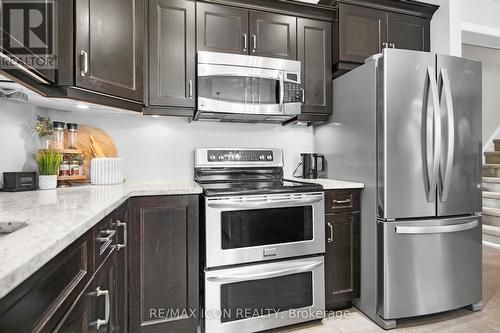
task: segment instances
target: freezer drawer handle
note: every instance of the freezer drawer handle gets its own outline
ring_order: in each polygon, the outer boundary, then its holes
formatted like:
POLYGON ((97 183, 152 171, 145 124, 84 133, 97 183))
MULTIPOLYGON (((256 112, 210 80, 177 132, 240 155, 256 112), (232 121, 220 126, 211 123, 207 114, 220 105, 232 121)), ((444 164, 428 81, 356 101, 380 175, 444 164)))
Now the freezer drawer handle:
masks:
POLYGON ((461 224, 448 225, 440 226, 426 226, 422 227, 408 226, 395 226, 396 234, 423 234, 442 233, 446 233, 463 231, 468 230, 475 228, 478 224, 478 220, 473 220, 473 221, 461 224))

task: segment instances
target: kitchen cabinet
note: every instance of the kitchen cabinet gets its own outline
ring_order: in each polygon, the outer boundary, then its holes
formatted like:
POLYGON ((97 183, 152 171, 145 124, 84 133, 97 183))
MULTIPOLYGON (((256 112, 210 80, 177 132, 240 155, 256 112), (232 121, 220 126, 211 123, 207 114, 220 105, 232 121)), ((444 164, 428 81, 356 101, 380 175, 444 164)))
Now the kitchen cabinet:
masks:
POLYGON ((249 10, 245 9, 214 4, 197 3, 197 25, 198 51, 208 51, 241 54, 288 59, 296 59, 297 20, 295 16, 249 10))
POLYGON ((75 77, 75 83, 77 87, 86 89, 100 93, 142 102, 143 98, 143 44, 144 0, 76 0, 75 5, 76 28, 75 33, 75 60, 76 64, 75 77))
POLYGON ((365 59, 374 54, 381 52, 384 43, 387 43, 387 12, 380 10, 364 7, 339 3, 339 60, 345 62, 363 63, 365 59))
POLYGON ((92 279, 88 286, 81 294, 71 308, 66 314, 54 331, 55 332, 65 333, 96 332, 96 328, 94 324, 96 320, 95 303, 95 296, 94 280, 92 279))
POLYGON ((129 330, 133 332, 157 332, 162 331, 183 333, 197 332, 198 316, 192 315, 198 313, 199 299, 199 241, 198 218, 198 196, 132 197, 130 204, 129 275, 129 330))
POLYGON ((326 309, 333 310, 343 308, 350 307, 353 298, 359 296, 360 272, 360 246, 359 241, 360 233, 359 190, 344 190, 340 191, 334 190, 332 191, 325 191, 325 228, 326 240, 325 263, 325 297, 326 309))
POLYGON ((296 17, 278 14, 251 11, 249 16, 250 38, 249 47, 251 55, 296 60, 296 30, 297 21, 296 17))
POLYGON ((364 0, 356 1, 345 0, 338 3, 338 50, 334 47, 338 55, 333 55, 334 69, 334 78, 364 63, 365 59, 380 52, 386 47, 406 49, 421 51, 430 51, 430 20, 438 6, 422 3, 395 3, 390 5, 386 3, 365 1, 364 0))
MULTIPOLYGON (((184 108, 194 108, 196 91, 195 78, 195 5, 194 1, 178 0, 154 0, 149 2, 149 105, 154 106, 184 108)), ((169 114, 168 108, 162 114, 169 114)))
POLYGON ((117 259, 116 272, 116 331, 125 333, 128 332, 128 259, 129 255, 128 251, 129 227, 129 202, 127 201, 117 209, 114 222, 114 228, 116 231, 116 255, 117 259))
POLYGON ((328 114, 332 114, 332 65, 331 61, 332 53, 332 28, 330 22, 299 18, 297 21, 298 31, 297 35, 298 53, 298 60, 301 61, 301 69, 302 87, 304 90, 302 113, 328 114))
POLYGON ((388 40, 391 47, 403 49, 422 51, 430 51, 430 20, 423 18, 408 15, 393 13, 388 13, 388 40))
POLYGON ((198 51, 204 51, 219 52, 241 54, 248 54, 248 11, 243 9, 232 7, 203 3, 200 2, 196 4, 197 8, 197 47, 198 51))

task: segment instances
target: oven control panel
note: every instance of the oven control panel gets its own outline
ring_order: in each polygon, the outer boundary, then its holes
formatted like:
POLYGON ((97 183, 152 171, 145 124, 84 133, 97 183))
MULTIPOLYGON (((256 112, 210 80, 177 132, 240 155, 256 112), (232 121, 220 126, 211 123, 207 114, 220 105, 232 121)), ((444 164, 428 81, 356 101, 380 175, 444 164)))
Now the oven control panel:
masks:
POLYGON ((273 162, 274 158, 273 150, 207 150, 207 160, 210 162, 260 162, 266 161, 267 162, 273 162))
POLYGON ((302 100, 302 94, 301 85, 297 83, 289 82, 284 81, 284 103, 290 103, 301 102, 302 100))

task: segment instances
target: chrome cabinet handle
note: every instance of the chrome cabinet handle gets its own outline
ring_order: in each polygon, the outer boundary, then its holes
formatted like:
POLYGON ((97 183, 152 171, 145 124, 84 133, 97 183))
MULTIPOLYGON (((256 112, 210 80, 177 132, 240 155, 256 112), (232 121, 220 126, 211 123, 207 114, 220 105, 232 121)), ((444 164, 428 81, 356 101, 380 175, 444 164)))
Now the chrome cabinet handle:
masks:
POLYGON ((84 77, 88 74, 88 54, 87 52, 82 50, 80 53, 80 69, 81 69, 80 74, 83 78, 84 77))
POLYGON ((299 273, 308 271, 323 264, 318 260, 317 262, 313 262, 304 266, 285 269, 267 272, 255 273, 256 274, 228 275, 216 276, 212 277, 208 277, 207 280, 211 282, 234 282, 243 281, 264 279, 286 275, 299 273))
POLYGON ((246 33, 243 34, 244 43, 244 47, 243 51, 246 52, 248 48, 248 37, 246 33))
POLYGON ((99 253, 101 255, 107 250, 112 243, 112 239, 116 233, 116 230, 106 230, 100 232, 100 236, 95 239, 99 242, 103 243, 100 248, 99 253), (103 237, 103 234, 107 236, 103 237))
POLYGON ((124 223, 119 220, 117 220, 116 227, 123 227, 123 243, 121 244, 117 244, 117 249, 119 250, 122 248, 126 248, 127 246, 127 242, 128 238, 127 233, 127 223, 124 223))
POLYGON ((394 43, 390 43, 389 46, 391 48, 395 48, 395 44, 394 43))
POLYGON ((448 133, 447 138, 448 143, 447 148, 446 160, 442 157, 440 165, 440 171, 442 182, 440 189, 441 202, 447 201, 451 179, 454 155, 455 143, 455 133, 454 114, 453 101, 451 93, 451 87, 447 69, 441 68, 440 82, 442 86, 441 101, 440 107, 443 108, 446 104, 447 126, 448 133))
POLYGON ((424 226, 420 227, 414 226, 396 226, 395 229, 396 234, 419 234, 442 233, 446 233, 464 231, 469 230, 475 228, 478 224, 478 220, 473 220, 473 221, 461 224, 448 225, 438 226, 424 226))
POLYGON ((351 203, 351 199, 347 199, 343 200, 333 200, 333 204, 349 204, 351 203))
POLYGON ((429 184, 428 193, 428 202, 434 202, 439 169, 441 150, 441 119, 437 84, 434 72, 434 68, 429 66, 427 72, 427 78, 429 81, 429 86, 427 99, 426 108, 427 106, 426 114, 426 147, 427 151, 426 155, 429 184), (429 95, 432 97, 432 114, 429 113, 430 100, 429 95), (433 154, 429 153, 430 146, 433 147, 433 154), (428 159, 431 155, 433 158, 432 162, 428 159))
POLYGON ((189 80, 189 99, 192 99, 193 97, 193 81, 191 80, 189 80))
POLYGON ((93 323, 96 327, 97 331, 101 326, 106 325, 109 323, 110 311, 110 300, 109 291, 107 290, 101 290, 99 286, 94 293, 93 293, 96 298, 103 296, 105 297, 105 318, 103 319, 98 319, 93 323))
POLYGON ((388 48, 388 44, 389 43, 386 42, 382 43, 382 48, 388 48))
POLYGON ((328 240, 327 238, 328 243, 332 243, 333 241, 334 233, 332 224, 329 222, 327 223, 329 230, 329 235, 328 240))
POLYGON ((256 51, 257 46, 257 42, 256 35, 254 34, 252 34, 252 39, 253 45, 252 52, 255 53, 256 51))

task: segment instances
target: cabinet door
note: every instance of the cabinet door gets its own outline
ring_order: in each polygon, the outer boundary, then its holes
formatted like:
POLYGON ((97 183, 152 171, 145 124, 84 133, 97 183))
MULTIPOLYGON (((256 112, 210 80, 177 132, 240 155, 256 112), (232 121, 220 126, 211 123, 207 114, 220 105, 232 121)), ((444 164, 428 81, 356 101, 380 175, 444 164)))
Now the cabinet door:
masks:
POLYGON ((250 54, 259 56, 280 58, 296 60, 296 30, 297 20, 295 17, 277 14, 258 12, 251 11, 249 16, 250 28, 250 54))
POLYGON ((359 269, 357 269, 359 252, 355 247, 360 245, 357 239, 359 233, 357 230, 359 222, 358 219, 359 214, 347 213, 326 215, 325 219, 326 227, 325 278, 326 298, 326 305, 327 309, 334 309, 350 305, 352 298, 355 284, 359 283, 359 269))
POLYGON ((130 252, 129 269, 130 274, 129 295, 129 311, 130 319, 129 330, 135 332, 170 332, 183 333, 196 332, 198 320, 197 313, 199 302, 199 266, 198 196, 164 196, 160 197, 144 197, 131 199, 130 210, 131 237, 129 240, 130 252))
POLYGON ((128 254, 128 231, 129 227, 128 208, 128 201, 118 208, 116 212, 115 227, 117 234, 116 238, 117 240, 117 246, 116 291, 116 314, 117 332, 128 332, 128 254))
POLYGON ((428 19, 401 14, 393 13, 388 13, 388 42, 396 48, 423 51, 430 51, 430 22, 428 19))
POLYGON ((179 0, 151 0, 149 4, 149 104, 155 106, 182 107, 195 107, 195 102, 194 98, 195 90, 195 3, 191 1, 179 0))
POLYGON ((380 53, 384 43, 387 43, 387 13, 383 11, 369 8, 343 4, 339 4, 339 60, 346 62, 363 63, 365 59, 374 54, 380 53))
POLYGON ((144 0, 76 0, 76 86, 106 94, 143 102, 143 43, 144 0))
POLYGON ((298 18, 298 31, 297 35, 298 45, 298 60, 301 61, 301 75, 304 92, 304 102, 302 108, 302 113, 317 113, 332 114, 332 68, 331 59, 332 55, 331 32, 331 24, 327 22, 298 18))
POLYGON ((242 9, 211 4, 203 3, 197 3, 197 45, 198 51, 206 51, 244 54, 248 53, 249 40, 248 31, 248 11, 242 9))
POLYGON ((60 322, 54 331, 56 333, 92 333, 96 332, 96 327, 95 323, 96 319, 95 312, 95 293, 94 280, 91 280, 85 290, 81 294, 60 322))

